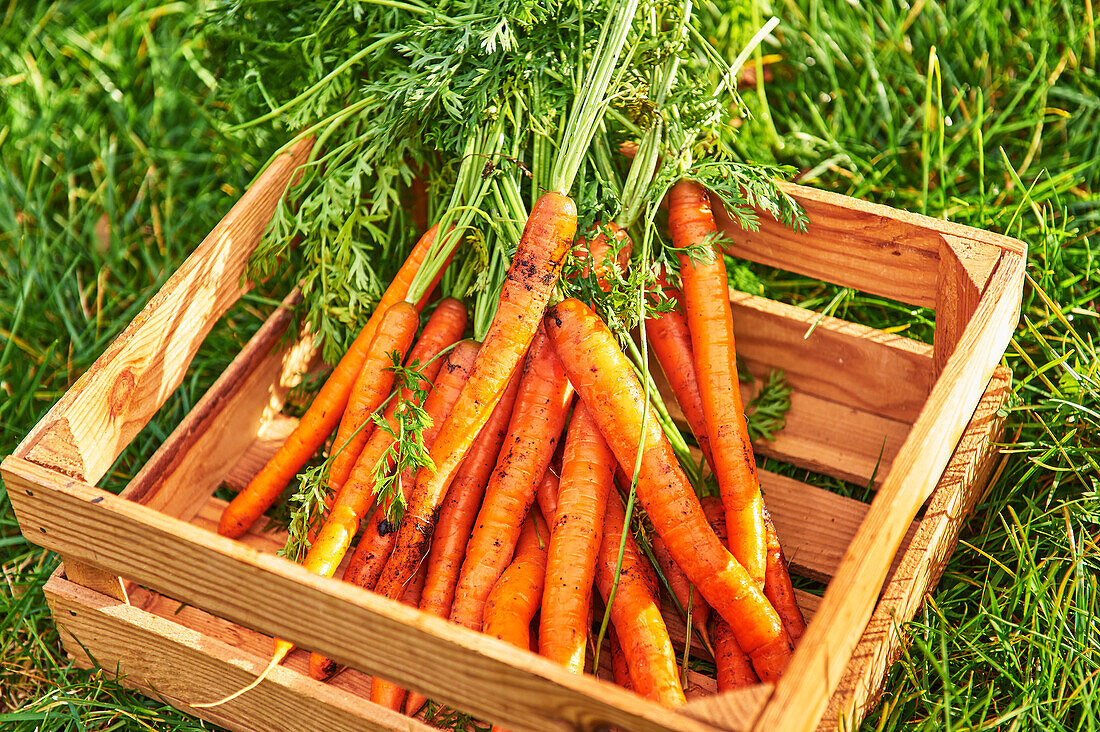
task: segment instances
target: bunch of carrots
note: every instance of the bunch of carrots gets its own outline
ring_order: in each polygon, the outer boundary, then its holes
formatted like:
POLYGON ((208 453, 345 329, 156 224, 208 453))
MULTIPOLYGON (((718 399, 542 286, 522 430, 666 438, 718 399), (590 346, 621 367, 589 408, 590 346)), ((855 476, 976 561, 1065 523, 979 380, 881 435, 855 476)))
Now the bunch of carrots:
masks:
MULTIPOLYGON (((578 675, 593 666, 607 629, 616 681, 669 707, 685 703, 683 677, 661 610, 658 574, 714 659, 720 690, 779 678, 804 627, 782 553, 762 498, 740 395, 727 272, 708 193, 691 158, 694 137, 676 123, 680 110, 638 131, 625 179, 616 184, 619 213, 588 225, 585 211, 570 194, 582 169, 607 181, 616 177, 606 151, 593 143, 637 46, 638 0, 620 0, 611 6, 558 140, 553 164, 532 173, 544 182, 527 213, 513 177, 495 175, 484 159, 517 159, 523 152, 505 130, 504 113, 482 122, 469 137, 448 208, 416 244, 287 441, 224 511, 218 532, 234 539, 248 531, 313 457, 326 448, 323 501, 308 526, 302 565, 330 577, 343 565, 343 580, 553 659, 578 675), (492 303, 492 316, 480 342, 466 338, 472 319, 462 298, 434 299, 434 292, 481 210, 512 224, 513 255, 492 303), (708 499, 646 371, 649 351, 655 353, 718 487, 718 497, 708 499), (632 360, 621 348, 623 302, 639 316, 642 357, 632 360), (655 237, 668 240, 662 264, 654 258, 655 237), (643 527, 651 547, 639 546, 633 535, 643 527), (667 228, 656 222, 661 208, 667 209, 667 228)), ((673 54, 651 69, 649 92, 657 109, 671 109, 681 58, 673 54)), ((372 700, 414 715, 427 700, 375 677, 372 700)), ((313 653, 309 673, 323 680, 339 670, 332 661, 313 653)), ((272 667, 294 650, 291 643, 276 639, 272 667)), ((690 3, 671 31, 687 39, 690 3)))

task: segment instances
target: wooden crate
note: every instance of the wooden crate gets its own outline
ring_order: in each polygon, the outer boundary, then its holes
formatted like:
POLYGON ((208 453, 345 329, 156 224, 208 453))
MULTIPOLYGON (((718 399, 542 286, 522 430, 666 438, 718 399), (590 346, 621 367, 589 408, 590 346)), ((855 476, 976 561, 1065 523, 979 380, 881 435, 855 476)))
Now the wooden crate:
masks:
POLYGON ((1018 320, 1025 256, 1022 242, 794 185, 786 188, 807 210, 812 228, 801 236, 766 221, 753 235, 733 231, 739 256, 936 311, 933 346, 743 293, 732 293, 739 351, 756 375, 783 368, 794 391, 786 428, 757 452, 818 472, 877 489, 870 505, 775 474, 762 473, 762 485, 794 573, 829 582, 825 596, 799 595, 812 620, 783 680, 725 694, 701 696, 672 712, 596 678, 573 676, 549 661, 333 579, 319 577, 272 553, 280 538, 253 532, 239 542, 216 535, 217 486, 245 482, 294 423, 279 410, 296 377, 315 358, 309 338, 280 346, 290 315, 279 308, 119 497, 94 486, 183 378, 191 359, 212 325, 241 294, 240 275, 281 194, 310 150, 305 140, 271 165, 128 328, 4 461, 1 469, 22 530, 29 540, 61 553, 65 561, 45 589, 67 649, 83 666, 96 662, 129 685, 232 729, 423 729, 422 724, 370 704, 368 674, 375 673, 448 704, 513 729, 801 730, 850 724, 865 715, 903 641, 897 628, 913 615, 953 549, 963 519, 975 504, 990 473, 1010 376, 998 363, 1018 320), (253 691, 216 709, 191 710, 189 703, 213 700, 244 685, 265 666, 273 634, 357 668, 326 685, 307 678, 300 652, 253 691))

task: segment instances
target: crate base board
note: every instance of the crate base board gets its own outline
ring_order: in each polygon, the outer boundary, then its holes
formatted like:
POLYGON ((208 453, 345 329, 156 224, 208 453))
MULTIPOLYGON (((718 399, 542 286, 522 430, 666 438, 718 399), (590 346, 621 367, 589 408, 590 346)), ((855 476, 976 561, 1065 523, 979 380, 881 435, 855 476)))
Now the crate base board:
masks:
POLYGON ((66 649, 81 667, 99 667, 116 676, 122 685, 161 700, 190 715, 198 716, 232 730, 259 732, 312 728, 335 730, 432 730, 427 725, 363 700, 363 678, 369 695, 369 676, 344 674, 332 683, 316 682, 306 672, 307 659, 301 652, 289 659, 286 666, 277 668, 257 688, 224 705, 210 709, 195 708, 189 704, 217 699, 236 691, 252 681, 266 666, 265 650, 269 653, 271 639, 185 606, 175 621, 142 607, 139 603, 151 604, 162 611, 175 602, 146 591, 132 593, 136 603, 130 606, 66 580, 61 567, 46 583, 44 591, 66 649), (203 690, 203 699, 193 698, 195 688, 203 690))

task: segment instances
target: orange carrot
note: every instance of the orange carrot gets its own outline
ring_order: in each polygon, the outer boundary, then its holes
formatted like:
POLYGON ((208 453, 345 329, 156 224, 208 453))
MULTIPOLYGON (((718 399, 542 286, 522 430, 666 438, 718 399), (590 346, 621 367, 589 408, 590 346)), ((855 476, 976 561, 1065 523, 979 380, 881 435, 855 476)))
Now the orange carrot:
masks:
MULTIPOLYGON (((409 353, 406 366, 417 364, 424 377, 419 387, 426 388, 436 376, 444 360, 436 357, 441 351, 461 338, 467 323, 466 306, 454 298, 447 298, 440 302, 425 326, 420 338, 409 353)), ((370 388, 364 382, 373 376, 362 371, 354 388, 347 408, 338 428, 333 447, 336 451, 330 470, 329 483, 330 495, 335 495, 345 482, 368 440, 383 440, 388 448, 393 438, 384 430, 371 430, 363 427, 363 421, 369 419, 371 413, 358 410, 357 392, 362 388, 370 388)), ((392 430, 397 426, 396 407, 408 400, 412 390, 403 388, 398 397, 388 408, 385 417, 392 430)))
POLYGON ((533 340, 542 313, 553 292, 562 263, 576 232, 577 211, 575 203, 562 193, 547 192, 540 196, 533 207, 500 294, 498 308, 487 334, 483 348, 457 407, 444 425, 431 453, 436 471, 423 470, 418 474, 416 486, 400 530, 396 548, 378 584, 377 592, 393 597, 426 553, 438 515, 438 509, 459 466, 533 340))
POLYGON ((633 472, 641 437, 642 456, 637 487, 637 498, 676 561, 712 607, 730 623, 762 679, 772 681, 782 673, 792 649, 775 610, 744 569, 719 541, 705 519, 700 505, 667 440, 651 407, 646 403, 644 390, 609 329, 588 306, 570 298, 549 309, 546 319, 547 332, 574 387, 590 409, 620 465, 628 474, 633 472))
POLYGON ((517 371, 489 420, 481 432, 459 470, 443 504, 427 563, 427 574, 420 609, 440 617, 448 617, 466 546, 489 479, 506 436, 521 374, 517 371))
POLYGON ((673 558, 664 541, 656 532, 651 537, 651 544, 655 558, 660 569, 681 608, 687 613, 690 605, 691 624, 706 645, 711 642, 708 626, 710 614, 710 606, 698 591, 693 588, 690 581, 673 558))
POLYGON ((765 507, 764 512, 768 550, 764 592, 777 611, 786 630, 792 641, 796 643, 805 631, 805 621, 801 610, 797 603, 788 570, 788 566, 770 515, 765 507))
POLYGON ((552 528, 539 630, 539 654, 563 665, 573 673, 582 674, 584 669, 595 566, 604 530, 604 513, 612 483, 616 462, 588 409, 582 402, 574 410, 567 436, 558 496, 557 512, 552 528))
MULTIPOLYGON (((359 460, 353 466, 354 478, 346 483, 346 488, 341 489, 318 536, 311 546, 302 564, 310 570, 330 577, 342 560, 366 513, 374 501, 375 476, 378 464, 394 442, 394 437, 387 430, 376 430, 359 460)), ((465 326, 465 308, 458 301, 449 299, 441 303, 429 322, 420 341, 410 354, 410 364, 421 357, 433 358, 460 335, 465 326)), ((403 401, 396 399, 386 413, 390 429, 396 432, 400 429, 395 410, 403 401)), ((434 367, 422 372, 436 374, 444 364, 444 359, 437 359, 434 367)), ((477 347, 469 346, 462 354, 471 361, 477 347)), ((412 395, 410 390, 402 388, 399 395, 407 400, 412 395)), ((431 389, 431 383, 422 380, 418 387, 426 391, 431 389)), ((451 367, 452 359, 447 358, 447 366, 451 367)))
POLYGON ((530 624, 535 614, 539 609, 543 594, 549 534, 546 524, 537 508, 532 508, 523 524, 512 560, 493 587, 485 602, 483 632, 506 641, 520 648, 528 649, 530 645, 530 624))
POLYGON ((656 356, 688 423, 705 458, 714 471, 714 461, 711 450, 696 372, 691 339, 686 319, 682 311, 681 294, 661 275, 657 280, 667 298, 677 303, 676 309, 645 320, 645 333, 652 351, 656 356))
POLYGON ((610 654, 613 679, 616 684, 626 689, 634 690, 633 684, 631 679, 626 657, 623 653, 613 628, 609 628, 607 637, 608 641, 608 650, 610 654))
MULTIPOLYGON (((750 660, 738 643, 729 624, 720 617, 714 617, 711 630, 714 645, 718 690, 723 691, 740 688, 758 683, 759 679, 753 669, 750 660)), ((715 533, 724 544, 727 540, 727 531, 724 507, 719 497, 709 496, 701 500, 704 512, 715 533)))
MULTIPOLYGON (((464 341, 450 353, 424 405, 431 422, 422 432, 422 438, 426 449, 430 447, 443 420, 455 404, 478 349, 478 343, 471 341, 464 341)), ((396 532, 387 516, 389 506, 382 509, 368 525, 345 572, 344 579, 357 585, 369 589, 373 588, 396 539, 396 532)), ((348 483, 354 480, 374 487, 377 467, 358 463, 348 483)), ((401 494, 406 497, 413 485, 403 477, 400 486, 401 494)))
MULTIPOLYGON (((440 425, 453 407, 480 345, 473 341, 463 341, 448 355, 424 404, 430 423, 420 433, 426 449, 434 441, 440 425)), ((343 576, 344 580, 370 590, 393 546, 396 534, 387 516, 387 506, 381 506, 370 518, 343 576)), ((372 493, 376 484, 378 458, 369 465, 365 459, 357 462, 342 493, 359 492, 372 493)), ((310 673, 314 678, 325 679, 334 674, 338 666, 319 654, 313 653, 310 660, 310 673)), ((409 489, 411 480, 406 474, 400 482, 399 488, 403 496, 409 489)))
MULTIPOLYGON (((517 370, 489 419, 460 467, 443 503, 427 562, 426 577, 419 608, 438 617, 449 617, 456 584, 473 524, 480 508, 484 491, 507 433, 508 425, 522 372, 517 370)), ((415 716, 428 699, 424 696, 411 691, 408 696, 405 711, 408 716, 415 716)))
POLYGON ((559 490, 559 478, 554 472, 553 461, 536 488, 536 501, 544 517, 548 517, 551 524, 556 521, 557 513, 557 505, 559 490))
POLYGON ((476 630, 480 630, 485 599, 507 565, 518 540, 523 520, 534 500, 536 484, 545 473, 564 427, 572 395, 572 389, 541 328, 529 350, 509 426, 509 433, 501 450, 468 545, 451 610, 451 620, 476 630))
MULTIPOLYGON (((634 689, 643 696, 669 707, 681 706, 686 701, 680 679, 675 654, 656 599, 656 588, 644 569, 645 561, 628 531, 615 595, 610 604, 610 614, 620 646, 627 660, 634 689)), ((606 502, 605 526, 596 568, 596 584, 606 603, 610 598, 623 531, 625 513, 619 496, 613 493, 606 502)))
POLYGON ((696 182, 680 181, 669 192, 669 226, 673 242, 678 248, 706 245, 709 259, 693 259, 686 254, 680 256, 684 301, 696 368, 696 373, 719 486, 730 532, 730 549, 758 587, 763 588, 766 565, 766 546, 762 498, 739 390, 731 307, 728 295, 729 287, 722 253, 707 239, 717 232, 706 191, 696 182))
MULTIPOLYGON (((237 539, 246 532, 260 515, 276 500, 290 481, 322 445, 341 419, 354 383, 363 366, 372 343, 390 306, 405 299, 409 286, 435 239, 436 231, 435 226, 419 240, 382 297, 373 314, 328 379, 294 430, 277 452, 237 497, 242 501, 234 508, 227 507, 219 526, 219 533, 237 539)), ((442 268, 427 291, 431 292, 442 273, 442 268)), ((426 294, 416 307, 421 310, 428 299, 426 294)))
MULTIPOLYGON (((392 388, 394 376, 391 366, 391 353, 396 351, 403 357, 409 348, 419 323, 418 313, 414 306, 404 301, 399 301, 387 309, 378 329, 377 336, 371 343, 364 361, 361 373, 369 374, 370 389, 362 392, 362 408, 372 412, 379 406, 392 388)), ((264 478, 266 467, 228 505, 224 510, 219 523, 219 533, 225 536, 237 537, 244 533, 277 498, 286 484, 264 478)), ((287 441, 294 439, 297 429, 287 441)), ((268 466, 275 462, 277 455, 268 466)))
POLYGON ((760 682, 753 668, 751 661, 739 645, 729 624, 722 617, 714 616, 711 631, 715 652, 716 675, 718 690, 721 692, 753 685, 760 682))
POLYGON ((584 262, 581 273, 581 277, 587 277, 591 266, 596 276, 600 289, 607 293, 611 288, 607 278, 614 274, 616 267, 620 273, 625 270, 628 264, 632 248, 632 244, 626 231, 613 222, 606 224, 595 224, 583 237, 579 237, 573 248, 573 255, 584 262), (607 235, 608 231, 613 235, 609 239, 607 235))
MULTIPOLYGON (((400 711, 407 695, 406 690, 396 684, 374 676, 372 680, 371 691, 371 701, 384 707, 396 711, 400 711)), ((421 567, 413 576, 413 580, 406 589, 400 601, 404 604, 415 607, 419 604, 425 579, 425 568, 421 567)))

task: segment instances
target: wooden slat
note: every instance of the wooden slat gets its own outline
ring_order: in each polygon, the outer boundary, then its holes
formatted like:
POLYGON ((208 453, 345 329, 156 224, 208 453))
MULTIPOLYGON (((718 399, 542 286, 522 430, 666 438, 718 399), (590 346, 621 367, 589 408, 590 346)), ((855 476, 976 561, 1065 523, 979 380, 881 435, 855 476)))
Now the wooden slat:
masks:
POLYGON ((765 502, 772 517, 792 573, 822 581, 828 581, 835 573, 842 557, 868 511, 869 505, 792 479, 762 470, 758 473, 765 502))
POLYGON ((768 682, 704 698, 691 700, 678 711, 685 716, 707 722, 717 728, 734 732, 746 729, 751 720, 759 716, 760 711, 774 692, 774 686, 768 682))
POLYGON ((942 370, 976 309, 1001 252, 972 240, 945 235, 941 250, 937 296, 933 362, 934 373, 938 375, 942 370))
POLYGON ((285 188, 311 149, 313 139, 305 139, 274 161, 138 315, 19 445, 15 454, 59 473, 95 484, 181 382, 196 351, 215 322, 242 295, 241 275, 250 252, 256 246, 285 188))
POLYGON ((804 207, 812 224, 804 235, 783 227, 768 215, 761 215, 759 231, 747 232, 731 222, 721 206, 715 205, 716 220, 732 241, 728 251, 735 256, 922 307, 936 308, 938 264, 941 239, 945 235, 974 240, 990 248, 1021 254, 1026 250, 1022 242, 999 235, 863 201, 833 193, 781 182, 780 187, 804 207))
MULTIPOLYGON (((772 439, 759 439, 752 442, 754 454, 759 457, 768 457, 817 473, 860 485, 876 488, 882 483, 896 454, 911 428, 911 424, 891 419, 792 389, 784 427, 772 435, 772 439)), ((654 361, 654 378, 669 413, 686 437, 691 434, 690 427, 666 380, 654 361)), ((744 381, 741 385, 742 401, 747 404, 767 378, 767 373, 759 373, 755 382, 744 381)), ((233 470, 232 475, 244 475, 256 460, 250 457, 248 463, 233 470)))
POLYGON ((1000 432, 1004 418, 998 412, 1010 394, 1011 372, 1003 367, 996 371, 967 431, 959 443, 928 505, 912 540, 904 550, 890 575, 878 604, 819 725, 819 731, 853 729, 877 701, 890 666, 897 660, 907 639, 897 632, 901 620, 913 617, 930 589, 935 586, 956 546, 961 528, 981 497, 996 462, 998 452, 992 444, 1000 432))
POLYGON ((91 563, 70 557, 62 557, 68 566, 68 572, 73 581, 96 592, 123 602, 128 601, 126 584, 119 576, 91 563))
POLYGON ((1018 320, 1024 269, 1024 257, 1007 251, 1001 258, 985 295, 887 477, 825 596, 814 622, 810 624, 771 700, 754 724, 754 730, 810 730, 816 726, 868 621, 889 568, 888 558, 894 555, 915 513, 927 498, 947 464, 1008 343, 1018 320))
POLYGON ((897 453, 911 428, 910 424, 886 418, 800 392, 793 392, 784 428, 773 435, 773 440, 758 440, 753 443, 755 453, 862 486, 876 488, 882 484, 897 453))
POLYGON ((298 424, 298 419, 282 414, 276 414, 270 420, 263 423, 256 435, 256 439, 247 447, 225 475, 223 482, 225 486, 238 490, 243 489, 275 453, 298 424))
MULTIPOLYGON (((254 690, 215 709, 196 709, 188 703, 221 698, 247 685, 266 665, 271 641, 190 608, 183 608, 174 618, 162 617, 142 607, 140 601, 130 606, 99 594, 56 575, 45 585, 45 594, 67 650, 85 667, 91 666, 89 652, 101 668, 121 671, 121 683, 156 698, 163 698, 182 711, 237 730, 281 732, 290 729, 318 729, 347 731, 407 729, 428 732, 431 728, 364 700, 361 688, 348 690, 346 681, 326 684, 312 680, 303 671, 308 659, 291 659, 291 667, 278 667, 254 690)), ((159 604, 171 607, 172 601, 158 597, 159 604)), ((146 602, 148 592, 139 599, 146 602)))
POLYGON ((122 496, 186 521, 201 507, 248 446, 255 442, 261 426, 270 421, 282 406, 288 391, 296 385, 313 358, 313 340, 307 336, 277 351, 276 347, 293 318, 292 305, 299 297, 294 293, 265 323, 124 490, 122 496))
POLYGON ((797 390, 857 409, 908 423, 913 423, 928 396, 932 382, 931 347, 911 339, 763 298, 730 291, 738 356, 757 374, 765 375, 772 369, 784 369, 789 384, 797 390))
POLYGON ((725 250, 734 256, 922 307, 934 307, 938 257, 939 235, 925 229, 914 229, 889 209, 881 210, 841 197, 820 195, 820 191, 800 188, 797 200, 805 209, 810 221, 809 229, 803 235, 783 226, 767 215, 761 216, 758 232, 745 231, 731 221, 720 205, 715 208, 715 220, 731 242, 725 250))
POLYGON ((152 589, 251 628, 321 652, 339 662, 378 675, 480 717, 516 729, 594 729, 605 725, 635 730, 703 730, 709 727, 591 678, 575 676, 549 661, 332 578, 318 577, 297 564, 258 551, 72 479, 64 479, 34 463, 10 456, 1 468, 23 530, 44 546, 82 558, 94 557, 100 565, 152 589))

